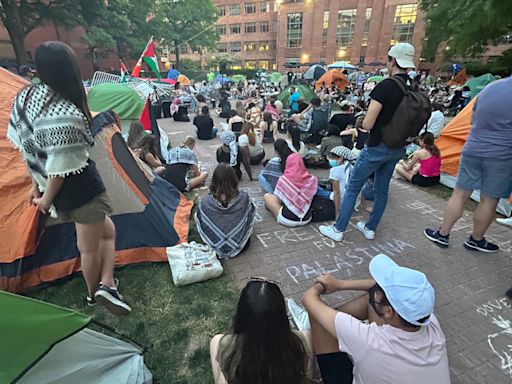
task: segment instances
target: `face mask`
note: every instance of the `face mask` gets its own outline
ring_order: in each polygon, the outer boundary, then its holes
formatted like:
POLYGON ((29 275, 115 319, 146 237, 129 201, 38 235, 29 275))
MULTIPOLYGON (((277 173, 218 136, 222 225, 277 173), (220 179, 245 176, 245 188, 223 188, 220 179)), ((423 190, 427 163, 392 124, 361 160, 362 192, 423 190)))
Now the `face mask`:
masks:
POLYGON ((334 167, 338 166, 337 160, 331 159, 329 159, 329 163, 330 167, 334 167))

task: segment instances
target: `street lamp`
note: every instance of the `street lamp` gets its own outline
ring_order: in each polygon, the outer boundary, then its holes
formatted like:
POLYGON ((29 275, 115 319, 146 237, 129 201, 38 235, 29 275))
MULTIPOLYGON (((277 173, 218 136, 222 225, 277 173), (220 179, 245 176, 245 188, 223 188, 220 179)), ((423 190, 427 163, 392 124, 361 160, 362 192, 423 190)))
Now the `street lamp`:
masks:
POLYGON ((338 57, 341 58, 345 57, 346 55, 346 51, 343 49, 339 49, 338 53, 337 54, 338 57))

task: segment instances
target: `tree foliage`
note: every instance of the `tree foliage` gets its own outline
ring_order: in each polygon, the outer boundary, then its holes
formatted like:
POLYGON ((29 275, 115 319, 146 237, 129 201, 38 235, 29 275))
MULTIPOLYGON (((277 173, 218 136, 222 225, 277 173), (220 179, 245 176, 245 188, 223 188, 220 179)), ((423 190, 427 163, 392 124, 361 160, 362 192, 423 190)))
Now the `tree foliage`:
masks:
POLYGON ((420 6, 426 13, 426 38, 423 53, 428 60, 434 58, 440 46, 446 46, 445 52, 446 56, 475 56, 483 52, 489 44, 496 44, 504 35, 512 30, 512 0, 421 0, 420 6))
POLYGON ((219 36, 215 27, 217 19, 217 14, 216 9, 211 0, 158 0, 156 10, 159 35, 162 39, 163 43, 176 47, 176 60, 179 67, 179 58, 180 48, 183 44, 187 44, 194 50, 198 50, 206 48, 213 48, 218 40, 219 36))

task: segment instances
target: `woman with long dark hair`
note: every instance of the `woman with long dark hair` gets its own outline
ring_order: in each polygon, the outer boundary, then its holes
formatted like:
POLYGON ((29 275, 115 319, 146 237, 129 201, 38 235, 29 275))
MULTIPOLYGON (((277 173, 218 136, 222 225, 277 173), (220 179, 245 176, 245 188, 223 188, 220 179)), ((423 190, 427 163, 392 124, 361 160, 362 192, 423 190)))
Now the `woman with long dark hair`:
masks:
POLYGON ((260 163, 265 156, 265 152, 263 147, 259 139, 253 130, 253 124, 245 122, 242 127, 238 141, 239 147, 245 152, 249 159, 251 165, 256 165, 260 163))
POLYGON ((308 150, 305 145, 301 140, 301 132, 295 123, 289 122, 287 125, 287 133, 288 139, 286 140, 291 151, 295 153, 299 153, 300 156, 304 158, 308 154, 308 150))
POLYGON ((262 143, 272 143, 278 139, 278 126, 277 121, 273 120, 272 116, 270 112, 263 112, 263 119, 259 125, 260 131, 260 139, 262 143))
POLYGON ((134 151, 139 157, 143 161, 155 172, 155 174, 161 175, 165 172, 165 168, 160 160, 158 156, 158 149, 157 145, 158 143, 157 138, 153 135, 148 135, 143 137, 139 143, 138 149, 134 151))
POLYGON ((20 91, 15 100, 8 130, 8 137, 22 152, 33 183, 28 200, 43 213, 75 223, 78 249, 80 253, 81 266, 88 290, 87 303, 92 306, 98 301, 114 314, 121 315, 129 314, 131 310, 117 290, 113 275, 115 259, 115 226, 108 216, 111 212, 110 202, 107 196, 104 185, 94 163, 89 157, 93 139, 90 129, 92 118, 87 102, 75 54, 69 46, 60 42, 45 42, 36 49, 35 60, 42 84, 28 86, 20 91))
POLYGON ((138 122, 133 122, 130 124, 128 136, 127 140, 127 144, 130 149, 135 150, 139 148, 140 141, 141 141, 145 134, 144 128, 142 124, 141 123, 137 121, 138 122))
POLYGON ((441 161, 441 155, 439 150, 435 143, 435 136, 430 132, 425 132, 420 135, 419 144, 421 148, 412 155, 411 159, 405 162, 401 161, 397 165, 395 170, 400 176, 414 184, 424 187, 436 185, 440 183, 441 161))
POLYGON ((312 356, 307 338, 304 334, 291 330, 285 307, 284 297, 277 283, 260 277, 252 277, 242 291, 233 323, 233 334, 217 335, 210 342, 210 352, 215 384, 306 384, 312 383, 312 356))
POLYGON ((277 139, 274 144, 274 148, 277 156, 269 160, 260 173, 258 178, 261 186, 267 193, 273 193, 277 184, 279 177, 282 176, 284 171, 287 157, 293 153, 290 149, 286 141, 282 139, 277 139))
POLYGON ((195 219, 198 231, 203 241, 214 249, 219 257, 225 259, 234 257, 249 247, 254 224, 255 212, 254 204, 246 191, 240 191, 238 187, 239 181, 233 168, 224 163, 219 163, 215 169, 210 186, 210 193, 202 198, 199 204, 195 219))

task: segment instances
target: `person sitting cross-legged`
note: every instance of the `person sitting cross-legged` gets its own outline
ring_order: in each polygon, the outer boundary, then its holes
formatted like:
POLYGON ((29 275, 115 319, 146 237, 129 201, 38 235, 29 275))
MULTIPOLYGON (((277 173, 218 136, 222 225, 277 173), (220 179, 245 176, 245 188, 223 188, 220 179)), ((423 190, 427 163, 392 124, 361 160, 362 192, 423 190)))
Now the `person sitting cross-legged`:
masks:
POLYGON ((193 123, 196 127, 196 132, 198 140, 208 140, 213 139, 217 135, 218 129, 214 127, 214 123, 212 118, 210 116, 209 110, 208 106, 202 106, 201 113, 194 118, 193 123))
POLYGON ((307 333, 292 331, 288 319, 283 295, 277 282, 260 277, 251 277, 241 293, 236 312, 234 316, 232 334, 217 335, 210 341, 210 356, 215 384, 313 384, 313 366, 314 362, 309 345, 307 333))
POLYGON ((214 171, 210 187, 210 193, 202 198, 199 204, 195 219, 198 231, 203 241, 214 249, 219 257, 225 259, 234 257, 249 247, 255 219, 255 207, 247 192, 238 190, 238 179, 233 168, 224 163, 219 163, 214 171))
MULTIPOLYGON (((374 257, 368 266, 372 279, 362 280, 339 280, 328 274, 324 274, 316 279, 315 285, 306 291, 303 297, 303 303, 309 315, 313 350, 316 356, 324 384, 365 383, 394 384, 450 384, 450 377, 445 336, 434 313, 435 291, 423 272, 399 266, 387 256, 382 254, 374 257), (330 307, 321 299, 321 295, 348 290, 365 292, 362 295, 344 304, 336 310, 330 307)), ((289 300, 289 307, 293 307, 292 316, 296 318, 301 309, 296 304, 291 306, 289 300)))

